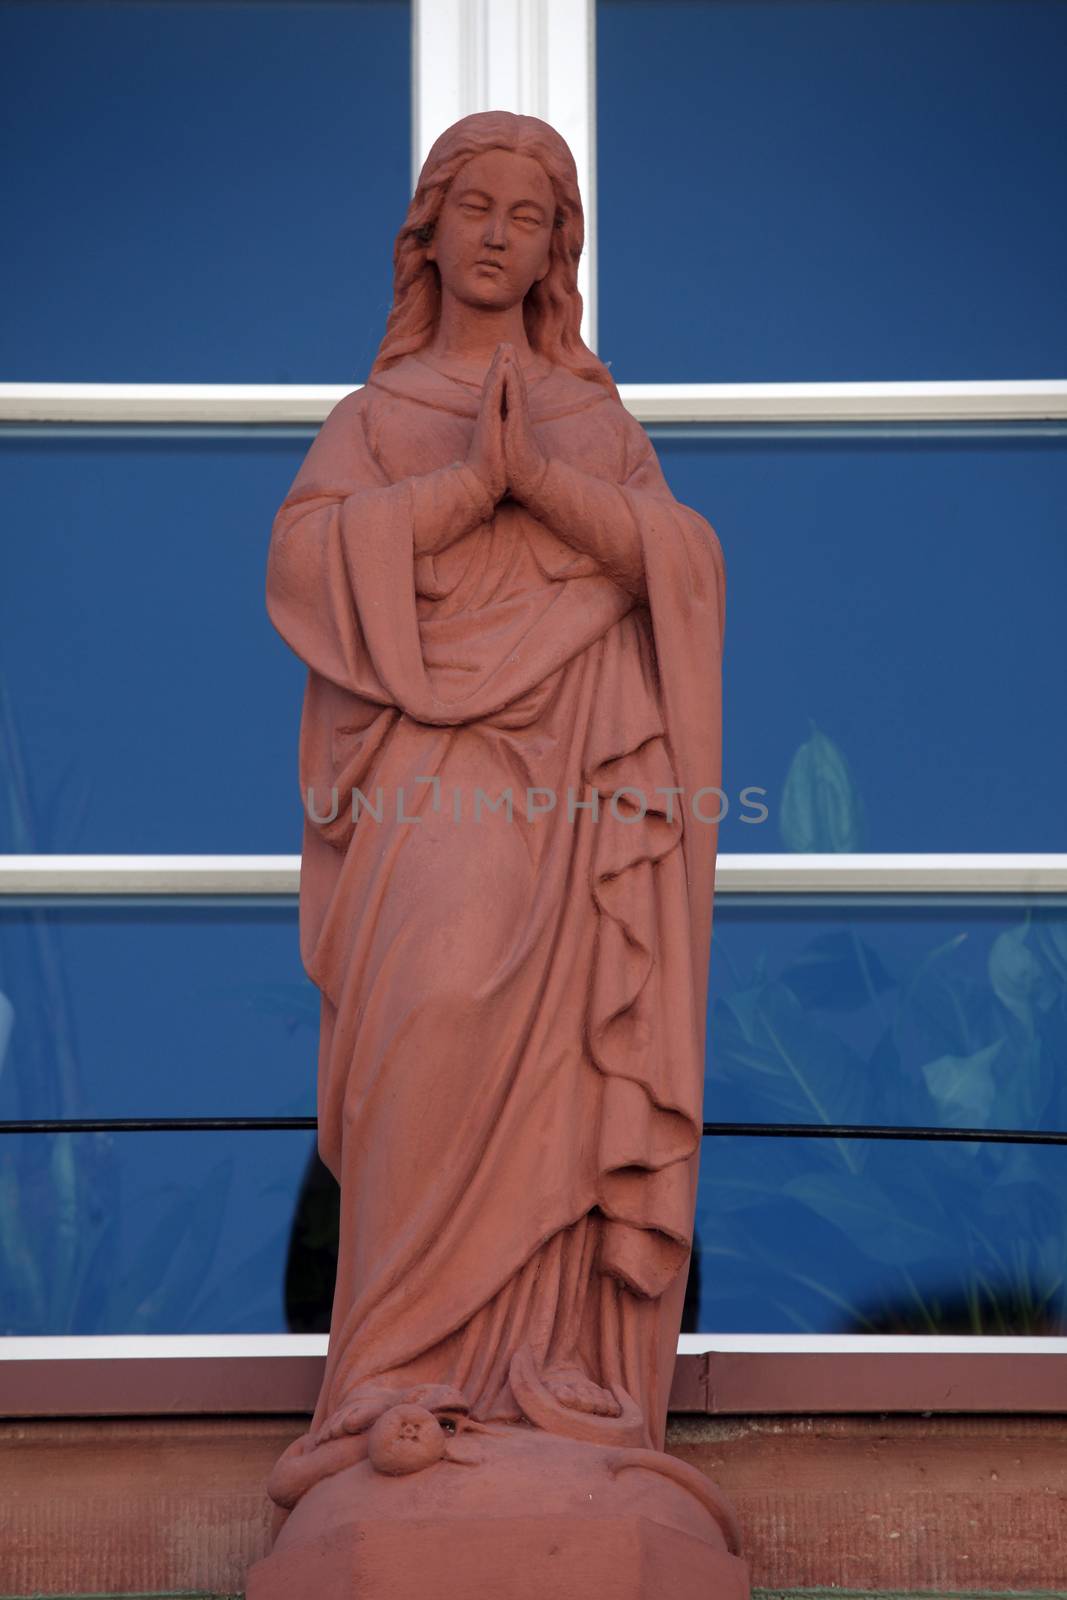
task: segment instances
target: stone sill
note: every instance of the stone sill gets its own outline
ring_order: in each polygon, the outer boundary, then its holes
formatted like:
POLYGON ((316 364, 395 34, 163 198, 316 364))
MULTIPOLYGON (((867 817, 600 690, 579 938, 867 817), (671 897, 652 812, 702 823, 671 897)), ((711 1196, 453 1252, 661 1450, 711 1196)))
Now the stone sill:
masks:
MULTIPOLYGON (((678 1357, 670 1402, 671 1412, 709 1416, 956 1414, 1067 1414, 1067 1353, 901 1352, 850 1352, 716 1351, 678 1357)), ((75 1355, 0 1361, 0 1418, 236 1415, 281 1416, 312 1412, 322 1380, 324 1357, 316 1355, 209 1355, 102 1359, 75 1355)))

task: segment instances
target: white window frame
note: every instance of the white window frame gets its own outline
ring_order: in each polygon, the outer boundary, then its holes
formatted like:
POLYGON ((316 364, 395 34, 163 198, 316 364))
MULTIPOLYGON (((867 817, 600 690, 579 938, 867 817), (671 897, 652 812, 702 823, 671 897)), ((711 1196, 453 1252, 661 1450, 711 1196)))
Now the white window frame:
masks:
MULTIPOLYGON (((412 0, 412 182, 437 134, 464 114, 504 108, 541 117, 562 132, 575 156, 586 217, 586 246, 578 277, 584 303, 583 338, 596 350, 596 185, 595 0, 412 0)), ((622 401, 641 423, 862 423, 1029 422, 1067 419, 1067 379, 831 383, 621 384, 622 401)), ((720 855, 715 883, 719 894, 1051 894, 1067 892, 1067 854, 720 855)), ((0 423, 120 425, 319 424, 352 385, 125 384, 0 382, 0 423)), ((13 896, 176 895, 296 895, 301 859, 290 856, 126 856, 0 857, 0 902, 13 896)), ((143 1356, 272 1354, 281 1357, 322 1353, 326 1340, 297 1335, 186 1338, 148 1337, 0 1339, 0 1360, 136 1359, 143 1356)), ((1067 1339, 739 1334, 682 1335, 680 1354, 714 1351, 915 1353, 963 1351, 1067 1357, 1067 1339)))

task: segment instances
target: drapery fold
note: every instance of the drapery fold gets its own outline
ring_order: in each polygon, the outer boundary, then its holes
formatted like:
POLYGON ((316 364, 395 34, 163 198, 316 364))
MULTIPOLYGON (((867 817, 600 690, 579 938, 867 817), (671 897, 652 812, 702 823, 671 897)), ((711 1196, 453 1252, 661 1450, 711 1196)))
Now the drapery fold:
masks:
MULTIPOLYGON (((324 424, 274 522, 268 573, 268 608, 274 625, 309 669, 301 728, 300 779, 305 818, 300 917, 303 961, 323 995, 319 1077, 320 1153, 343 1186, 341 1246, 327 1376, 313 1433, 371 1383, 474 1381, 489 1389, 508 1350, 472 1351, 472 1332, 507 1300, 520 1339, 514 1285, 533 1272, 543 1306, 546 1274, 581 1271, 611 1282, 611 1308, 645 1350, 637 1400, 648 1410, 650 1438, 661 1429, 663 1353, 691 1240, 703 1081, 703 1030, 717 828, 696 818, 691 797, 720 783, 720 684, 724 591, 721 549, 709 523, 670 495, 647 437, 609 393, 560 371, 530 389, 531 418, 556 469, 556 492, 540 516, 508 499, 494 509, 464 459, 479 396, 409 358, 339 404, 324 424), (630 556, 609 576, 612 529, 625 523, 630 556), (512 815, 477 801, 511 791, 512 815), (582 538, 551 522, 581 518, 582 538)), ((609 1382, 593 1322, 573 1319, 579 1356, 595 1382, 609 1382)))

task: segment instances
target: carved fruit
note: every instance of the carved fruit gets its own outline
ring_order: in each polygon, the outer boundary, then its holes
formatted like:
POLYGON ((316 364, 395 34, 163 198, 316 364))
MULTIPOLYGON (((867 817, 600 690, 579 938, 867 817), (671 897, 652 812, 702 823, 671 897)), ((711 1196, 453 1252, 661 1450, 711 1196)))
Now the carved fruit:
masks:
POLYGON ((371 1428, 368 1439, 368 1453, 371 1464, 378 1472, 389 1475, 403 1475, 420 1471, 442 1459, 446 1448, 446 1436, 436 1417, 423 1407, 412 1404, 400 1404, 386 1411, 371 1428))

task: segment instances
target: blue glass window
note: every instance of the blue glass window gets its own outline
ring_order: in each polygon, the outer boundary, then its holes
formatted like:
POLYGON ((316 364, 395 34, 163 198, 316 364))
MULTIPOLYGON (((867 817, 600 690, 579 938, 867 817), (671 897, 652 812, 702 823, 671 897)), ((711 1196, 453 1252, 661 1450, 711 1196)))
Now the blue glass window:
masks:
MULTIPOLYGON (((727 580, 723 786, 730 804, 719 835, 722 850, 849 849, 922 851, 1055 850, 1060 846, 1067 751, 1053 736, 1067 653, 1060 615, 1067 582, 1064 431, 1062 428, 785 428, 652 429, 673 492, 712 520, 726 550, 727 580), (829 775, 845 795, 848 827, 820 835, 802 826, 805 786, 829 775), (745 806, 745 789, 766 790, 745 806)), ((0 847, 39 852, 296 852, 301 842, 295 743, 305 671, 269 625, 263 599, 270 524, 314 432, 310 429, 151 430, 145 435, 53 429, 41 438, 10 429, 3 441, 10 511, 21 536, 8 544, 0 603, 0 706, 7 771, 25 775, 0 826, 0 847)))
POLYGON ((783 426, 651 429, 673 493, 709 517, 723 544, 727 574, 724 680, 724 788, 730 805, 720 830, 720 848, 730 851, 831 850, 966 852, 1055 851, 1064 848, 1063 795, 1067 782, 1067 746, 1058 733, 1067 651, 1062 615, 1067 586, 1067 429, 1032 427, 783 426), (811 795, 819 784, 831 786, 841 804, 815 827, 809 825, 811 795), (748 786, 766 789, 767 820, 753 823, 741 797, 748 786))
MULTIPOLYGON (((724 1137, 704 1141, 693 1266, 694 1329, 724 1332, 934 1332, 1047 1335, 1067 1331, 1062 1270, 1067 1210, 1067 1160, 1061 1148, 724 1137)), ((5 1198, 0 1245, 0 1335, 303 1331, 325 1320, 332 1283, 330 1231, 337 1200, 317 1179, 310 1134, 263 1133, 11 1135, 0 1143, 0 1180, 5 1198)))
MULTIPOLYGON (((892 897, 721 895, 716 905, 710 970, 705 1117, 712 1122, 1067 1130, 1067 899, 1056 896, 932 896, 892 897)), ((911 1157, 905 1144, 895 1149, 903 1170, 911 1157)))
MULTIPOLYGON (((1057 73, 1067 39, 1067 10, 1055 0, 794 0, 600 0, 598 11, 600 350, 620 382, 1047 377, 1064 369, 1067 208, 1057 202, 1067 115, 1057 73)), ((1066 1332, 1067 1154, 1061 1146, 812 1136, 827 1125, 1067 1129, 1067 950, 1064 897, 720 896, 712 948, 706 1116, 712 1123, 809 1124, 809 1137, 710 1133, 704 1142, 687 1328, 725 1332, 1066 1332)), ((4 376, 18 381, 356 382, 366 376, 391 304, 391 245, 410 196, 410 5, 403 0, 7 4, 0 0, 0 82, 11 125, 6 295, 21 310, 0 343, 4 376)), ((1063 425, 669 427, 652 430, 671 488, 717 527, 727 561, 723 852, 1059 850, 1067 756, 1056 733, 1066 665, 1063 425)), ((315 431, 312 427, 58 427, 1 433, 11 527, 0 594, 0 851, 287 854, 301 846, 296 743, 304 670, 270 628, 263 601, 270 524, 315 431)), ((296 900, 70 900, 0 905, 0 1118, 310 1117, 314 1111, 319 997, 300 966, 296 900)), ((306 1131, 7 1133, 0 1140, 0 1334, 265 1332, 325 1327, 332 1284, 337 1196, 306 1131)))
POLYGON ((305 974, 300 960, 296 899, 244 900, 0 902, 0 1119, 314 1116, 319 994, 305 974))
POLYGON ((1067 1149, 1054 1147, 785 1138, 706 1138, 702 1155, 691 1290, 699 1308, 697 1327, 718 1332, 1051 1335, 1067 1332, 1063 1264, 1067 1250, 1067 1149))
POLYGON ((9 1135, 0 1141, 0 1335, 52 1335, 281 1332, 287 1331, 286 1274, 302 1187, 312 1154, 313 1136, 297 1132, 217 1133, 9 1135))
POLYGON ((195 0, 126 0, 121 4, 0 3, 0 93, 5 109, 5 225, 8 241, 0 269, 4 304, 18 313, 5 318, 0 363, 5 379, 28 381, 343 383, 363 380, 380 340, 391 301, 392 243, 410 200, 410 5, 404 0, 203 4, 195 0))
MULTIPOLYGON (((868 903, 763 896, 719 898, 712 958, 705 1115, 714 1122, 1061 1130, 1067 1121, 1061 1064, 1067 1049, 1067 906, 1062 899, 888 898, 868 903)), ((1028 1145, 737 1136, 718 1130, 704 1140, 692 1287, 692 1329, 735 1331, 1052 1333, 1067 1324, 1061 1276, 1067 1173, 1063 1149, 1028 1145)), ((23 904, 0 916, 0 1117, 313 1116, 318 997, 297 966, 296 904, 23 904)), ((311 1136, 261 1131, 18 1135, 0 1138, 0 1300, 8 1333, 310 1330, 326 1326, 336 1247, 336 1189, 314 1157, 311 1136)))
MULTIPOLYGON (((708 1018, 707 1116, 714 1121, 860 1123, 1054 1129, 1067 1125, 1067 1086, 1057 1065, 1067 1054, 1067 909, 1061 897, 889 896, 878 898, 721 894, 716 906, 708 1018)), ((264 1117, 313 1115, 319 999, 299 960, 296 899, 17 899, 0 904, 0 1117, 264 1117)))
POLYGON ((11 532, 0 566, 0 766, 9 792, 0 814, 0 849, 25 853, 292 853, 300 850, 302 817, 297 766, 297 731, 306 670, 273 630, 265 610, 266 563, 272 520, 294 477, 315 429, 230 429, 205 437, 194 429, 153 429, 142 435, 55 428, 28 438, 16 428, 0 436, 11 532))
POLYGON ((826 381, 1054 377, 1067 367, 1067 211, 1063 174, 1067 105, 1062 82, 1067 43, 1067 9, 1057 0, 789 0, 600 0, 597 8, 599 352, 622 382, 826 381))

